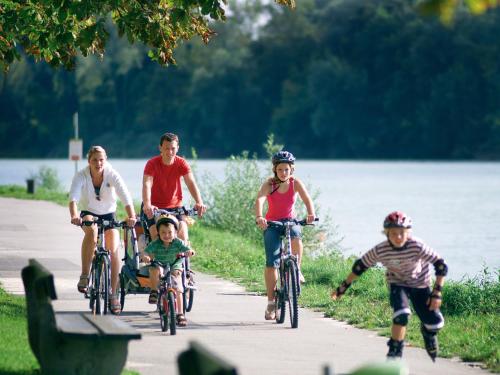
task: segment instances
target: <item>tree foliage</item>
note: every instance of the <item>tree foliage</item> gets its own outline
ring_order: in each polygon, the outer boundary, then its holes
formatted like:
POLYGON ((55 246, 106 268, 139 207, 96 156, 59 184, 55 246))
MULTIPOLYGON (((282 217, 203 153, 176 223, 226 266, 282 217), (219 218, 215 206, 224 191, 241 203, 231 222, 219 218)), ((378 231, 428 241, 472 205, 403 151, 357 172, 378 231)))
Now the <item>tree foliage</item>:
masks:
POLYGON ((230 3, 227 22, 212 25, 218 35, 207 49, 198 37, 182 44, 174 53, 179 64, 164 69, 146 56, 147 46, 140 43, 131 44, 110 26, 105 59, 78 56, 75 72, 51 68, 27 58, 12 64, 9 73, 0 78, 0 157, 64 157, 67 153, 67 141, 72 135, 71 119, 74 112, 79 111, 80 133, 87 147, 91 144, 102 144, 112 157, 146 157, 157 152, 158 136, 167 130, 179 133, 182 153, 194 146, 202 158, 238 155, 243 149, 266 157, 262 147, 268 133, 275 133, 275 140, 302 158, 500 159, 500 42, 500 8, 490 9, 479 17, 458 9, 451 25, 432 18, 422 17, 415 11, 414 3, 404 0, 303 0, 293 13, 286 8, 254 1, 230 3))
POLYGON ((223 20, 225 17, 222 0, 155 0, 141 1, 119 0, 90 0, 80 1, 60 0, 24 1, 0 0, 0 60, 5 70, 15 59, 20 57, 18 46, 22 48, 26 54, 34 56, 36 60, 44 60, 54 66, 62 65, 69 69, 74 67, 78 51, 84 56, 91 54, 103 55, 109 35, 106 22, 110 17, 121 35, 125 36, 130 43, 141 42, 150 48, 149 57, 163 65, 173 63, 173 51, 182 39, 188 40, 198 34, 206 44, 213 33, 208 24, 209 20, 223 20))
MULTIPOLYGON (((145 1, 123 0, 86 0, 82 1, 60 0, 0 0, 0 65, 6 71, 14 60, 21 57, 20 50, 33 57, 38 61, 43 60, 53 66, 63 66, 69 69, 74 68, 78 53, 87 56, 91 54, 104 55, 109 35, 109 28, 106 21, 111 19, 113 24, 118 28, 120 36, 126 36, 129 43, 141 42, 150 48, 148 54, 152 60, 164 65, 175 63, 173 53, 180 40, 188 40, 198 35, 206 44, 215 32, 208 26, 210 21, 225 20, 224 0, 149 0, 145 1)), ((417 3, 421 13, 437 15, 446 23, 450 23, 459 8, 463 7, 461 0, 423 0, 417 3)), ((465 7, 478 15, 499 4, 500 0, 465 0, 465 7)), ((276 2, 294 8, 296 0, 276 0, 276 2)))

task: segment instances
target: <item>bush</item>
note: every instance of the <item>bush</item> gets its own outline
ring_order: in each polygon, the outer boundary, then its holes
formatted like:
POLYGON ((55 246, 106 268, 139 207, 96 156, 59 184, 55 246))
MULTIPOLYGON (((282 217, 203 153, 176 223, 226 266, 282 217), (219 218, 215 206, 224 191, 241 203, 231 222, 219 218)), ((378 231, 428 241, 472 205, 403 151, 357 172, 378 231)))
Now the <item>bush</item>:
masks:
POLYGON ((449 281, 445 284, 443 293, 444 295, 442 310, 445 315, 485 314, 492 313, 494 314, 500 312, 500 270, 496 270, 496 281, 494 280, 495 276, 491 275, 488 269, 484 269, 481 275, 459 282, 453 281, 449 281))
POLYGON ((62 184, 58 176, 56 169, 51 167, 45 166, 40 166, 38 173, 32 173, 29 178, 35 180, 36 184, 40 188, 44 190, 58 192, 62 192, 62 184))

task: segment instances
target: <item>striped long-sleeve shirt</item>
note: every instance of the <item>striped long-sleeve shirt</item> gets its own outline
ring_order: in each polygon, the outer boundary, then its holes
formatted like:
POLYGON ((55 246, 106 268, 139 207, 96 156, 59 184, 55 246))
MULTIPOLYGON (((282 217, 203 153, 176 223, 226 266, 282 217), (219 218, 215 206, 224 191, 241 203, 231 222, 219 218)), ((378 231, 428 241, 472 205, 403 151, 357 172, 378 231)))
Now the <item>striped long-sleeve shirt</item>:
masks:
POLYGON ((386 276, 388 283, 415 288, 423 288, 431 286, 431 273, 430 266, 441 258, 434 250, 417 238, 411 237, 401 249, 393 248, 387 240, 377 245, 367 252, 360 258, 366 267, 371 267, 380 262, 386 269, 386 276))

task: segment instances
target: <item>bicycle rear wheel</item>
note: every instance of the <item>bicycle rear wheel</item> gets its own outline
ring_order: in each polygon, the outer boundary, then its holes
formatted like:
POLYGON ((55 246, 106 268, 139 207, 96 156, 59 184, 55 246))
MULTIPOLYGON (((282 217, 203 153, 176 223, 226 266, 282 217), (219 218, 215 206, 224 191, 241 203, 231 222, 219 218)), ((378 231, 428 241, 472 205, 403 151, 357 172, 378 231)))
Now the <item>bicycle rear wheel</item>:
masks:
POLYGON ((101 256, 98 265, 96 275, 96 281, 97 287, 96 294, 95 314, 105 315, 108 313, 109 297, 109 259, 105 256, 101 256))
POLYGON ((287 268, 286 275, 287 273, 288 294, 288 298, 290 314, 290 322, 292 328, 298 328, 298 274, 296 262, 292 260, 288 260, 287 268))

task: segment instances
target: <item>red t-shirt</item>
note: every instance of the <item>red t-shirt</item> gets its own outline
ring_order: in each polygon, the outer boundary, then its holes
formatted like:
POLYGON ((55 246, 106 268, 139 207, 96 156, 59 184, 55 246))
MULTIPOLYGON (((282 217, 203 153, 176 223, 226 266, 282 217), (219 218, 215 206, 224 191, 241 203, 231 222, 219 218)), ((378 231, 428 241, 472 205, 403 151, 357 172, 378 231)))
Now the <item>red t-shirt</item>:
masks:
POLYGON ((165 165, 162 161, 161 155, 160 155, 148 160, 144 169, 144 174, 153 177, 153 182, 151 192, 151 204, 159 208, 170 208, 182 206, 182 193, 181 178, 192 171, 184 158, 175 155, 173 165, 165 165))

